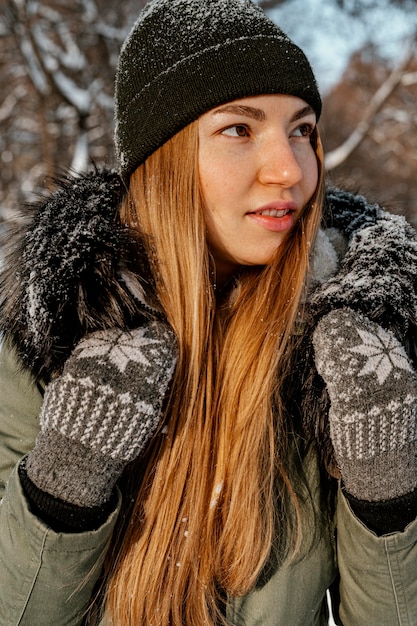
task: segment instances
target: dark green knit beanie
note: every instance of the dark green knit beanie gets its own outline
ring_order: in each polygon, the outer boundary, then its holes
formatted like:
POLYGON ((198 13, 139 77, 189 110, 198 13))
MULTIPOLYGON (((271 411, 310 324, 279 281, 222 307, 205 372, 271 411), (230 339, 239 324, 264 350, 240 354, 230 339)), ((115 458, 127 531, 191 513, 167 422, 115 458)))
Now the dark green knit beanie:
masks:
POLYGON ((212 108, 226 102, 247 96, 276 93, 298 96, 312 106, 318 117, 321 111, 321 100, 312 70, 303 52, 257 7, 248 0, 154 0, 147 5, 140 15, 122 48, 117 69, 115 100, 115 145, 121 174, 126 178, 153 152, 181 129, 212 108))

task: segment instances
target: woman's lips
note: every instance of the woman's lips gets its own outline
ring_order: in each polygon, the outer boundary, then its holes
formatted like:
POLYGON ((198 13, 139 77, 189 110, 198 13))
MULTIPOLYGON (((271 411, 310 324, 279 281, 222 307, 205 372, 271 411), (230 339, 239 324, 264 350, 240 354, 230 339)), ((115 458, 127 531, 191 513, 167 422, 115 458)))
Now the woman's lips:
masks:
POLYGON ((247 213, 248 217, 255 221, 260 226, 270 231, 279 232, 283 232, 289 230, 293 226, 295 219, 295 211, 298 209, 296 203, 290 202, 273 202, 259 208, 252 212, 247 213))

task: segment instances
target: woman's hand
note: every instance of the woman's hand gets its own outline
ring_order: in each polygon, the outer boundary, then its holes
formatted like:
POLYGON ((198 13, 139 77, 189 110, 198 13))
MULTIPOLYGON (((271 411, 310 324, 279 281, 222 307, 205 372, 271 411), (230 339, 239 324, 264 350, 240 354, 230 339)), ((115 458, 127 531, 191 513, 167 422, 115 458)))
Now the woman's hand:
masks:
POLYGON ((177 356, 176 340, 172 331, 164 324, 154 322, 130 331, 111 329, 92 333, 81 340, 66 363, 62 374, 47 386, 41 414, 41 430, 35 445, 26 462, 27 475, 37 487, 61 500, 84 507, 100 505, 110 497, 113 488, 125 465, 140 455, 161 421, 163 401, 173 374, 177 356))
POLYGON ((416 440, 417 376, 403 347, 393 335, 361 314, 350 309, 346 308, 332 311, 320 321, 314 333, 313 339, 317 369, 326 384, 331 404, 329 412, 330 432, 336 458, 346 490, 358 499, 372 501, 388 500, 413 491, 417 486, 416 440))

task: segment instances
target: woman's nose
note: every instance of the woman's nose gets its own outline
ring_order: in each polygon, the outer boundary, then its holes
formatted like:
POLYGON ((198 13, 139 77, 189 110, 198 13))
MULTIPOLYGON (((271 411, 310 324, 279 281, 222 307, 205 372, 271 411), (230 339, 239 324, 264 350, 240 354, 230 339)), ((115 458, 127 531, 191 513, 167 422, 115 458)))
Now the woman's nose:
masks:
POLYGON ((290 141, 287 137, 278 139, 271 139, 263 148, 260 155, 261 163, 258 176, 259 180, 262 184, 274 184, 290 188, 297 184, 302 180, 303 172, 290 141))

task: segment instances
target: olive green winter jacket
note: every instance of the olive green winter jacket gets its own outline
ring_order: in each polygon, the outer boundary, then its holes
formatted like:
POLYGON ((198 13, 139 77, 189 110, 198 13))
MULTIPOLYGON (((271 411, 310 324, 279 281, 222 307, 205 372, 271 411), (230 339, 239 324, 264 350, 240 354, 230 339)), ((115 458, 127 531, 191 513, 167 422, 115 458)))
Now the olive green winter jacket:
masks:
MULTIPOLYGON (((238 626, 323 626, 328 623, 326 592, 340 578, 340 619, 344 626, 417 626, 417 521, 409 525, 405 532, 377 537, 356 519, 340 491, 334 517, 329 509, 314 517, 314 538, 307 535, 299 555, 293 562, 284 562, 271 573, 246 597, 228 601, 228 623, 238 626)), ((7 343, 3 343, 0 355, 0 475, 5 494, 0 510, 0 626, 81 626, 96 582, 118 513, 117 508, 97 531, 71 534, 56 533, 31 513, 21 487, 17 470, 12 468, 32 446, 39 428, 38 416, 43 396, 27 371, 22 368, 7 343)), ((307 458, 305 470, 310 487, 312 500, 323 506, 319 492, 317 460, 313 451, 307 458)), ((109 626, 105 617, 100 626, 109 626)))

